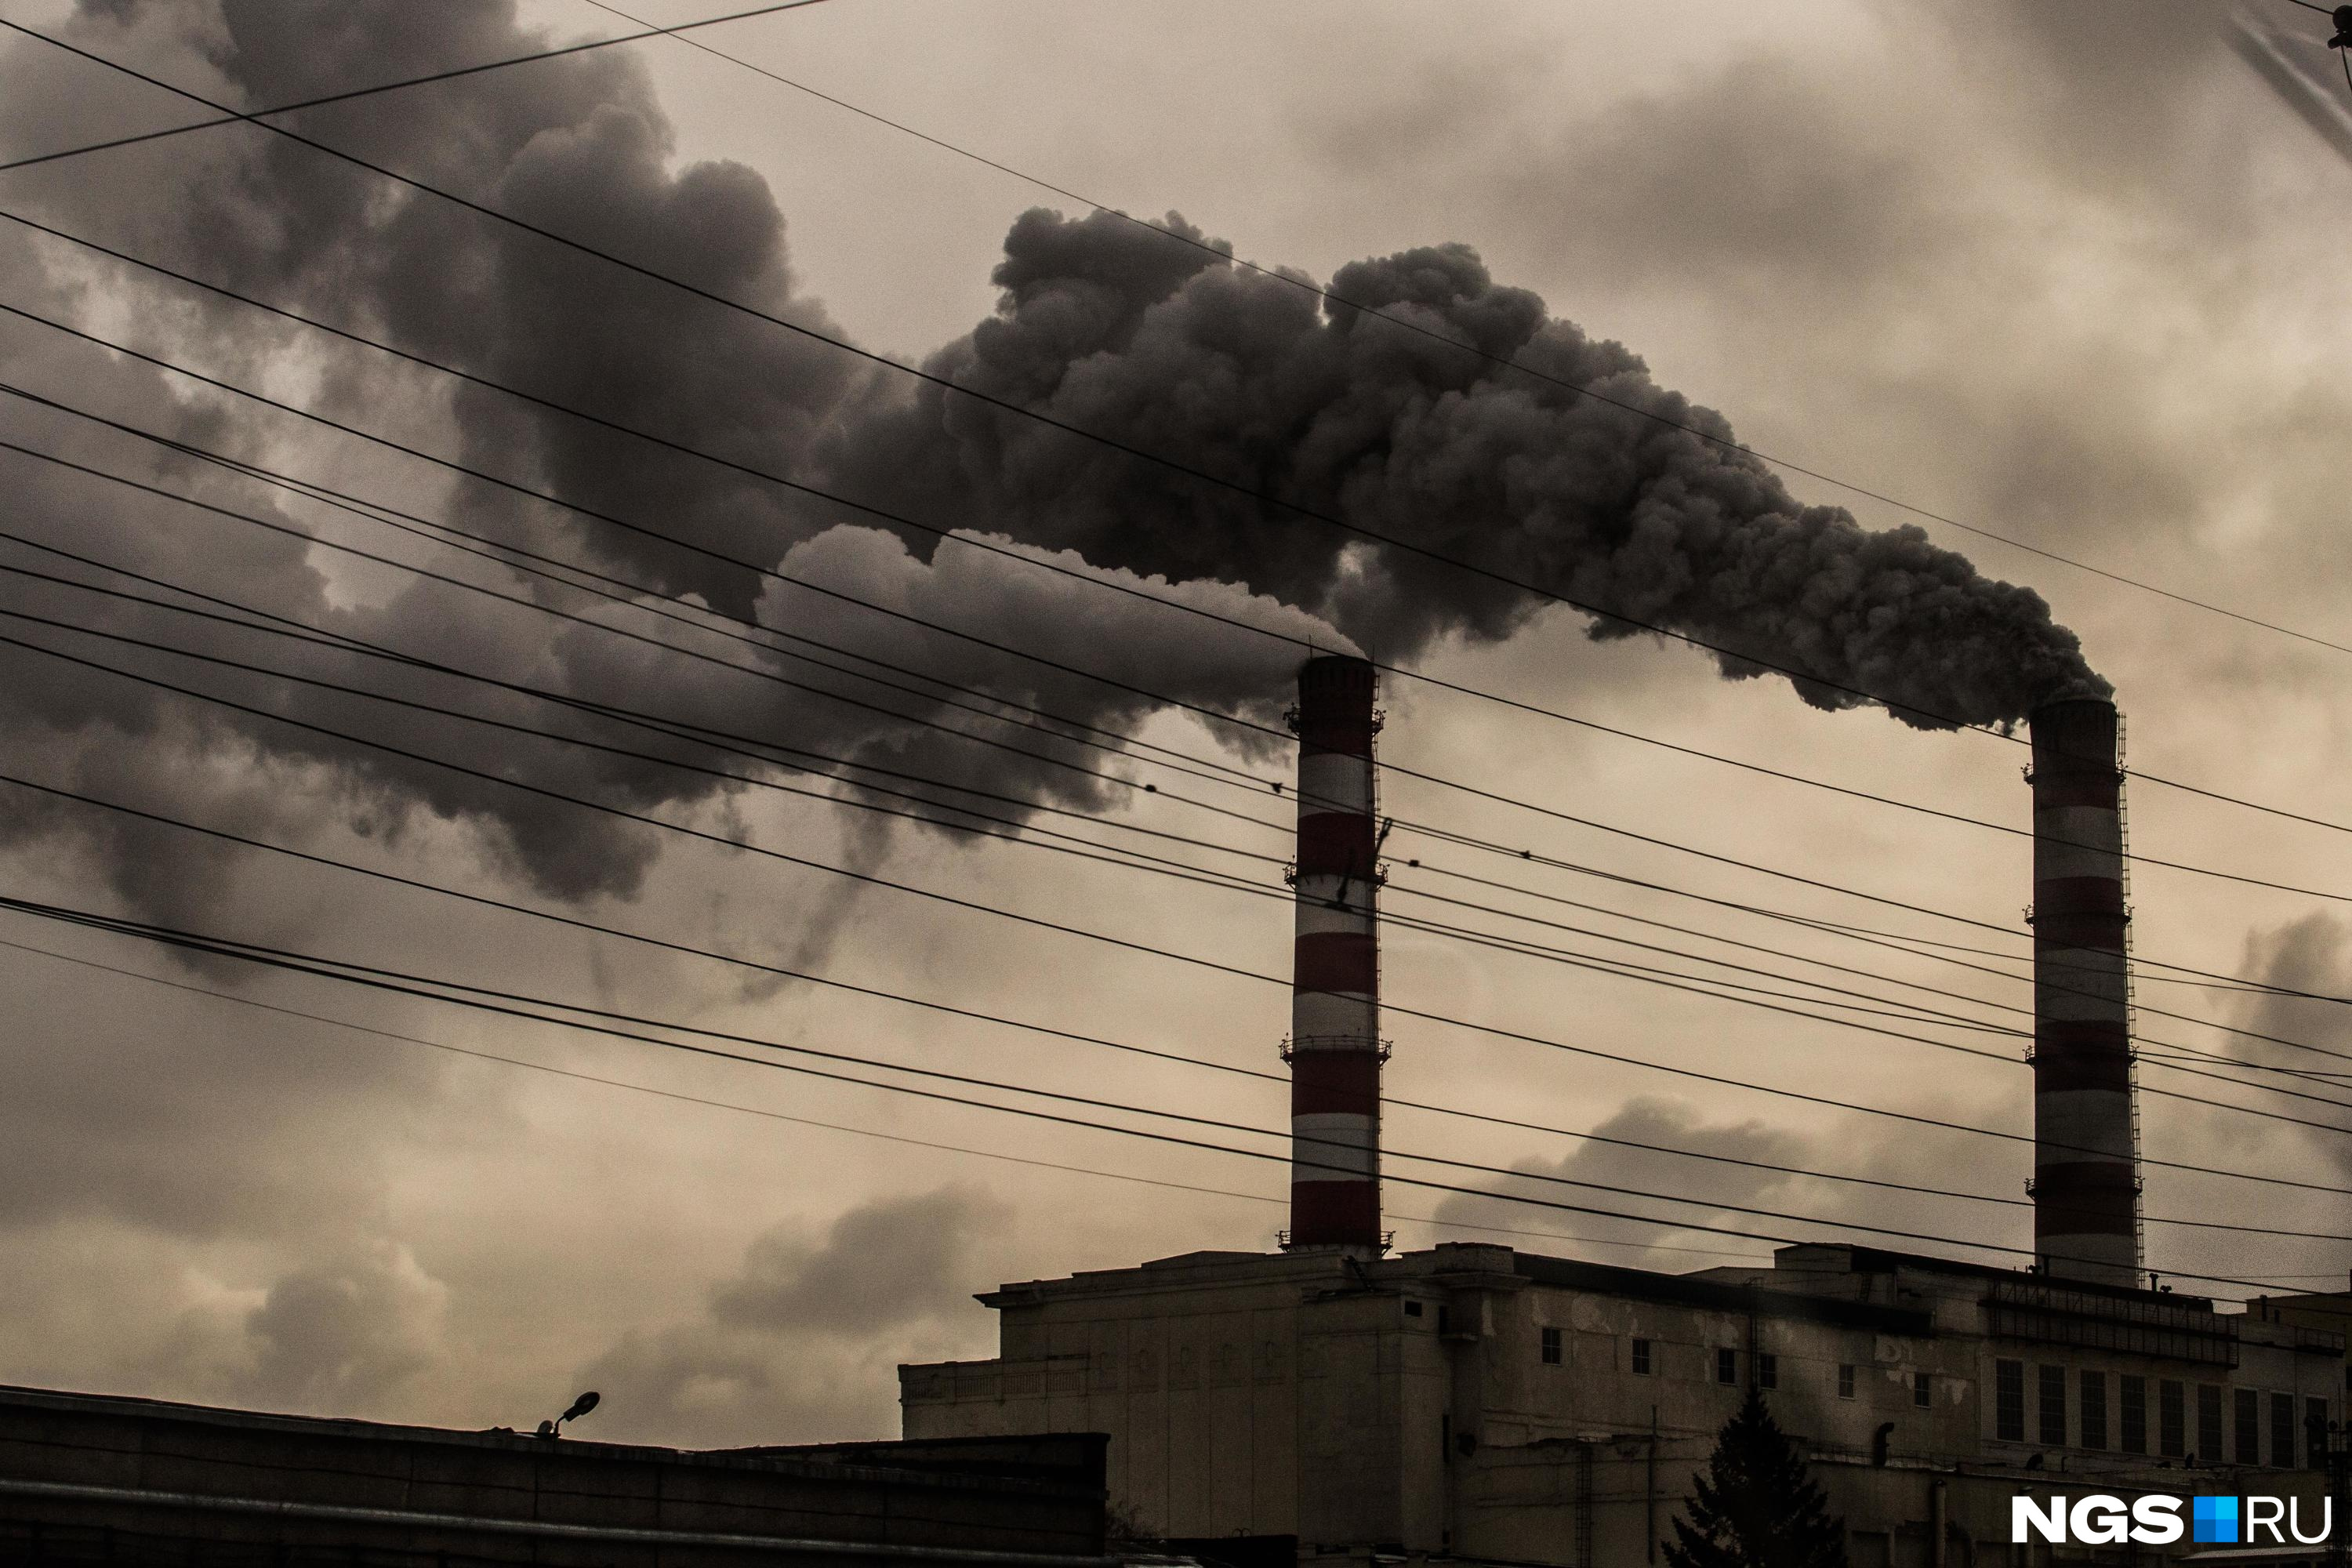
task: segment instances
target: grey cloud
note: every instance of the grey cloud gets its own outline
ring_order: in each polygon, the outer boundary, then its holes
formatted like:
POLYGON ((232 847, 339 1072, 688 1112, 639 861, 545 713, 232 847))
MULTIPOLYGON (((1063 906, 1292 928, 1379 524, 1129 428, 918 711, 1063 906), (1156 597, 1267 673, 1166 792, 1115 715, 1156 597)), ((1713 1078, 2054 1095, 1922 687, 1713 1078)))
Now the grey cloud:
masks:
POLYGON ((406 1249, 387 1245, 374 1251, 308 1266, 278 1279, 242 1324, 252 1359, 235 1382, 244 1397, 312 1410, 365 1409, 432 1366, 438 1358, 447 1289, 425 1272, 406 1249))
POLYGON ((741 1274, 713 1288, 709 1304, 713 1321, 732 1329, 784 1334, 806 1330, 849 1334, 944 1312, 969 1299, 963 1282, 970 1271, 972 1243, 1008 1216, 1003 1205, 971 1192, 948 1189, 868 1205, 840 1216, 818 1242, 789 1233, 770 1232, 751 1244, 741 1274))
MULTIPOLYGON (((1609 1209, 1642 1209, 1641 1201, 1597 1188, 1563 1184, 1581 1181, 1640 1191, 1664 1191, 1699 1199, 1696 1210, 1675 1205, 1667 1212, 1685 1218, 1708 1219, 1707 1199, 1769 1206, 1791 1179, 1782 1175, 1579 1139, 1558 1159, 1529 1158, 1513 1163, 1520 1176, 1480 1183, 1500 1195, 1543 1204, 1589 1205, 1609 1209)), ((1632 1100, 1593 1127, 1596 1135, 1673 1149, 1697 1149, 1735 1158, 1777 1164, 1805 1164, 1808 1149, 1802 1137, 1753 1120, 1717 1123, 1691 1101, 1646 1095, 1632 1100)), ((1654 1225, 1617 1222, 1531 1207, 1506 1208, 1488 1201, 1453 1194, 1436 1207, 1436 1218, 1454 1224, 1534 1224, 1627 1242, 1727 1247, 1735 1250, 1748 1245, 1729 1237, 1717 1244, 1701 1233, 1686 1233, 1670 1219, 1654 1225)), ((1683 1271, 1693 1265, 1661 1252, 1646 1261, 1670 1271, 1683 1271)), ((1741 1216, 1727 1216, 1724 1223, 1738 1227, 1741 1216)))
POLYGON ((924 1346, 954 1346, 970 1354, 987 1336, 986 1316, 968 1295, 983 1241, 1002 1237, 1010 1211, 984 1192, 950 1188, 876 1201, 846 1211, 819 1238, 782 1226, 751 1241, 740 1273, 711 1287, 703 1316, 663 1328, 634 1331, 583 1370, 582 1379, 606 1395, 605 1417, 634 1433, 658 1436, 690 1430, 713 1442, 776 1442, 887 1434, 895 1400, 895 1364, 924 1346), (866 1336, 887 1330, 879 1344, 866 1336))
MULTIPOLYGON (((2262 994, 2246 999, 2239 1009, 2241 1027, 2352 1058, 2352 1007, 2335 998, 2352 998, 2352 926, 2322 910, 2279 925, 2249 932, 2239 973, 2265 984, 2305 994, 2262 994)), ((2239 1122, 2224 1129, 2240 1146, 2284 1135, 2306 1142, 2342 1175, 2352 1176, 2352 1139, 2311 1129, 2277 1126, 2256 1134, 2239 1122)), ((2242 1060, 2323 1068, 2329 1065, 2308 1053, 2233 1036, 2228 1048, 2242 1060)), ((2326 1119, 2324 1108, 2304 1105, 2289 1107, 2290 1113, 2326 1119)), ((2297 1087, 2308 1089, 2324 1086, 2305 1083, 2297 1087)))
MULTIPOLYGON (((176 1314, 150 1330, 151 1342, 136 1358, 144 1375, 177 1395, 252 1408, 331 1415, 382 1411, 446 1360, 447 1291, 402 1244, 379 1239, 345 1245, 279 1273, 266 1286, 182 1305, 176 1314)), ((127 1338, 143 1327, 127 1311, 118 1331, 127 1338)))

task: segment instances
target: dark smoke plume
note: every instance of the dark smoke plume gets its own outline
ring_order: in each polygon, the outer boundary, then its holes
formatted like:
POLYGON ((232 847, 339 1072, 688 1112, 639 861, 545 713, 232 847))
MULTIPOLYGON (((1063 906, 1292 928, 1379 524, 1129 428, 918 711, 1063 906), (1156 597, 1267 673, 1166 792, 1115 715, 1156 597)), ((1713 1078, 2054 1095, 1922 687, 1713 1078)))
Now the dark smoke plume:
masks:
MULTIPOLYGON (((1018 404, 1298 503, 1724 647, 1727 674, 1791 666, 1807 701, 1843 707, 1853 687, 1952 721, 2006 721, 2059 690, 2104 688, 2035 594, 1988 580, 1912 530, 1868 533, 1840 510, 1802 507, 1753 458, 1385 323, 1100 213, 1076 221, 1030 212, 1006 241, 1002 312, 934 356, 934 369, 1018 404)), ((732 460, 802 476, 934 524, 1007 536, 1069 565, 1301 637, 1406 658, 1442 638, 1505 638, 1544 606, 1540 597, 1403 554, 976 403, 907 385, 861 361, 241 126, 19 172, 6 204, 102 242, 732 460)), ((0 292, 246 384, 304 382, 323 411, 655 530, 1182 700, 1273 719, 1297 651, 924 534, 898 540, 757 480, 322 340, 240 308, 0 226, 0 292)), ((940 736, 923 719, 990 728, 919 695, 865 710, 410 580, 7 457, 13 530, 370 640, 541 688, 1036 799, 1094 805, 1117 798, 1082 774, 940 736)), ((349 830, 391 841, 419 818, 465 824, 493 869, 567 901, 633 893, 661 843, 651 832, 418 763, 0 648, 0 752, 24 771, 280 841, 349 830)), ((672 167, 673 139, 639 58, 623 49, 539 63, 306 113, 304 132, 817 331, 840 332, 793 276, 782 213, 755 173, 723 162, 672 167)), ((1002 701, 1121 731, 1148 718, 1152 702, 771 583, 751 572, 374 453, 12 319, 0 324, 0 376, 204 446, 320 477, 742 616, 953 679, 1002 701)), ((74 33, 96 51, 256 106, 513 54, 544 44, 502 0, 417 8, 390 0, 113 1, 83 6, 74 33)), ((1349 266, 1332 281, 1340 296, 1728 438, 1723 420, 1656 386, 1626 349, 1590 339, 1454 245, 1349 266)), ((638 810, 724 815, 740 787, 651 763, 528 742, 309 689, 78 643, 73 646, 267 709, 638 810)), ((12 579, 8 606, 365 684, 740 770, 747 763, 406 674, 12 579)), ((65 806, 10 804, 0 844, 78 839, 120 898, 149 913, 202 911, 247 858, 65 806)), ((1 50, 0 143, 27 152, 116 132, 139 99, 103 73, 18 42, 1 50)), ((383 547, 385 537, 184 459, 0 398, 0 432, 32 446, 383 547)), ((874 696, 788 658, 702 641, 773 675, 874 696)), ((1027 724, 1022 743, 1098 764, 1057 725, 1027 724)), ((505 588, 579 609, 581 598, 519 576, 505 588)), ((594 618, 649 627, 626 610, 590 605, 594 618)))
MULTIPOLYGON (((1870 532, 1840 508, 1800 505, 1761 461, 1737 448, 1723 417, 1654 384, 1639 357, 1551 315, 1533 292, 1497 285, 1467 246, 1428 247, 1342 268, 1330 288, 1348 308, 1104 213, 1074 221, 1037 209, 1013 225, 994 279, 1005 289, 998 316, 932 356, 929 370, 975 389, 1307 509, 1717 647, 1727 676, 1790 668, 1807 702, 1839 709, 1876 695, 1914 725, 2010 722, 2058 693, 2109 690, 2033 591, 1991 580, 1913 527, 1870 532), (1365 318, 1370 310, 1410 321, 1481 353, 1365 318), (1495 363, 1516 359, 1549 381, 1495 363)), ((1510 636, 1545 600, 1194 479, 930 385, 865 426, 836 461, 843 483, 922 517, 950 516, 1143 573, 1235 581, 1314 612, 1386 657, 1407 658, 1445 635, 1485 640, 1510 636)), ((1594 619, 1595 638, 1633 635, 1626 620, 1594 619)), ((1203 236, 1171 214, 1165 227, 1198 242, 1203 236)))

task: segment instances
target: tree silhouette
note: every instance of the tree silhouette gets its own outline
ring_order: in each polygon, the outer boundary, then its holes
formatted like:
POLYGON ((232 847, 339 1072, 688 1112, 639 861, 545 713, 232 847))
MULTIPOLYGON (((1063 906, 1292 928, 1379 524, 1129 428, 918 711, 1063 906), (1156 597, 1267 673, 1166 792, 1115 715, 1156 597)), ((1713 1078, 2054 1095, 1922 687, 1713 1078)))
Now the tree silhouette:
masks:
POLYGON ((1705 1473, 1695 1476, 1695 1496, 1673 1523, 1675 1539, 1664 1546, 1671 1568, 1846 1568, 1843 1522, 1827 1512, 1825 1494, 1808 1476, 1804 1461, 1774 1421, 1757 1390, 1751 1388, 1738 1412, 1723 1426, 1705 1473))

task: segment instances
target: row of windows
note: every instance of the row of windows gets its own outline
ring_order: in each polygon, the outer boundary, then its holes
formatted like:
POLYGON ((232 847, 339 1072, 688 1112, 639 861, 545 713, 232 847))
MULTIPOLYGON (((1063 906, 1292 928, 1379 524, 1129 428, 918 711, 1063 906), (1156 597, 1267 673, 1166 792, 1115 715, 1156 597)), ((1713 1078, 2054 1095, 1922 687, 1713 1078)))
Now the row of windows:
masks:
MULTIPOLYGON (((1637 1336, 1631 1341, 1631 1371, 1636 1375, 1654 1375, 1658 1363, 1654 1341, 1637 1336)), ((1714 1381, 1722 1385, 1737 1385, 1739 1381, 1738 1352, 1729 1347, 1717 1347, 1714 1352, 1714 1381)), ((1563 1364, 1563 1336, 1560 1328, 1546 1327, 1539 1330, 1539 1356, 1543 1365, 1563 1364)), ((1759 1389, 1775 1390, 1780 1386, 1776 1353, 1755 1352, 1755 1379, 1759 1389)), ((1910 1378, 1913 1405, 1925 1408, 1932 1404, 1932 1374, 1917 1371, 1910 1378)), ((1837 1397, 1849 1400, 1856 1398, 1857 1369, 1853 1363, 1841 1363, 1837 1369, 1837 1397)))
MULTIPOLYGON (((2156 1453, 2162 1457, 2292 1468, 2296 1466, 2298 1425, 2326 1424, 2328 1409, 2326 1398, 2306 1397, 2300 1424, 2293 1394, 2261 1391, 2203 1384, 2195 1385, 2195 1447, 2190 1447, 2189 1385, 2180 1380, 2160 1379, 2157 1384, 2156 1453)), ((2148 1379, 2133 1373, 2114 1375, 2116 1426, 2110 1431, 2109 1373, 2084 1368, 2071 1380, 2063 1366, 2035 1366, 2033 1439, 2044 1447, 2149 1454, 2148 1379), (2069 1392, 2075 1405, 2070 1424, 2069 1392)), ((1998 1360, 1995 1364, 1995 1436, 1999 1441, 2027 1441, 2027 1377, 2023 1361, 1998 1360)))

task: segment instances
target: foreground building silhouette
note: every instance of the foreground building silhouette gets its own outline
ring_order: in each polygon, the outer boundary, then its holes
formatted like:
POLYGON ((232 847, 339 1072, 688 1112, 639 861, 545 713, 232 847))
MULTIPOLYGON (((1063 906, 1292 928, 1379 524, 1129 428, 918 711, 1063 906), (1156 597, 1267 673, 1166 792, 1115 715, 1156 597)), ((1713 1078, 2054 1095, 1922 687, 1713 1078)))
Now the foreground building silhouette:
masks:
POLYGON ((0 1387, 0 1563, 37 1567, 88 1563, 266 1568, 321 1564, 385 1568, 467 1568, 486 1564, 639 1564, 651 1568, 735 1568, 753 1563, 948 1568, 1107 1568, 1101 1438, 1075 1437, 919 1444, 877 1443, 702 1451, 251 1413, 147 1400, 0 1387))

